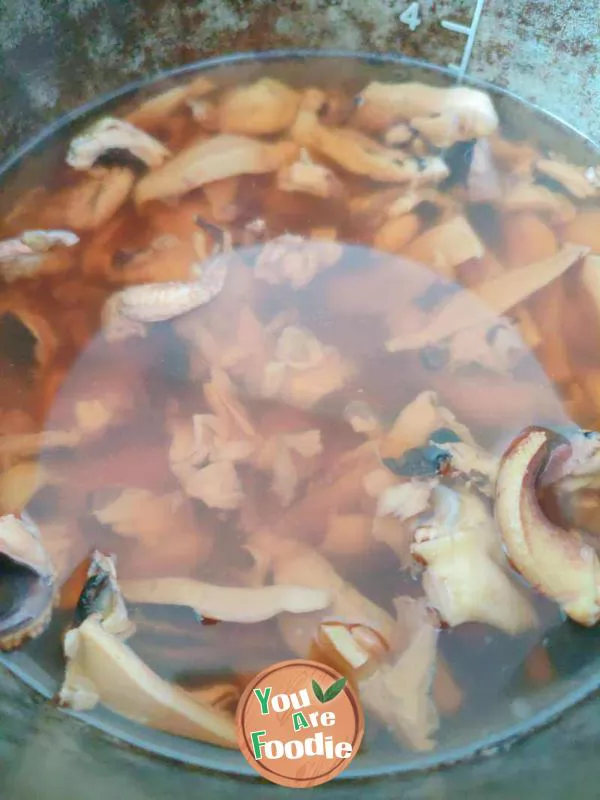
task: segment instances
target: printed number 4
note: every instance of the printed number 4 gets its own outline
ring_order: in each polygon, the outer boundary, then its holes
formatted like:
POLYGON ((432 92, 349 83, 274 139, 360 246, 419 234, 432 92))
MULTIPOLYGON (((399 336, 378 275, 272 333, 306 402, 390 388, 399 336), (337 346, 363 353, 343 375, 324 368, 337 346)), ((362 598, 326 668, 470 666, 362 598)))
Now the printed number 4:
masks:
POLYGON ((422 20, 420 16, 420 8, 418 2, 412 2, 400 16, 400 21, 407 25, 412 32, 421 24, 422 20))

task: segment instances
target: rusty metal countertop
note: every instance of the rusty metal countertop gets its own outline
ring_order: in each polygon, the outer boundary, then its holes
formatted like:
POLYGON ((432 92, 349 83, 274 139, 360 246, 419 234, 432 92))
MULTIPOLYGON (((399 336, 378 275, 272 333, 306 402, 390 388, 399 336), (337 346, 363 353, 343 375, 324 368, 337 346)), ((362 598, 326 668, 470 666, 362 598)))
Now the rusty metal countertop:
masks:
POLYGON ((203 58, 228 53, 295 47, 401 53, 444 66, 458 62, 464 47, 470 52, 467 73, 515 92, 565 120, 595 141, 600 141, 600 14, 596 0, 418 0, 420 22, 414 30, 400 20, 403 9, 416 4, 401 0, 199 0, 183 3, 172 0, 37 0, 1 0, 0 11, 0 106, 0 157, 57 116, 57 104, 65 111, 137 78, 203 58), (481 11, 474 37, 456 30, 456 26, 468 26, 481 11))

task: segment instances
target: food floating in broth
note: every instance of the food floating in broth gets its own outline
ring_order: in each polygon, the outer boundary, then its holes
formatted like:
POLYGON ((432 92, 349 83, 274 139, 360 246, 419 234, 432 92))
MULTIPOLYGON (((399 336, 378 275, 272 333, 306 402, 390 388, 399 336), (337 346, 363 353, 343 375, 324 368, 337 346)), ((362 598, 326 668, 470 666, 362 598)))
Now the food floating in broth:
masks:
POLYGON ((207 73, 100 117, 67 141, 55 175, 13 201, 0 226, 0 361, 4 404, 0 418, 0 649, 64 639, 60 704, 84 712, 102 705, 129 719, 171 734, 235 749, 234 707, 249 678, 275 660, 314 657, 343 672, 357 689, 371 725, 390 753, 441 749, 454 725, 503 704, 504 679, 494 663, 478 673, 471 663, 487 642, 502 644, 506 670, 523 670, 533 684, 554 681, 557 671, 543 644, 545 632, 564 615, 589 627, 600 620, 598 548, 593 538, 600 478, 600 378, 596 340, 600 331, 600 170, 506 134, 491 97, 478 89, 380 81, 331 88, 286 78, 281 74, 232 83, 207 73), (473 701, 476 682, 486 686, 486 700, 473 701))
MULTIPOLYGON (((600 585, 598 556, 593 546, 586 544, 582 535, 578 531, 559 528, 545 517, 536 496, 536 487, 549 469, 561 470, 556 465, 557 460, 565 462, 568 468, 573 447, 569 439, 550 430, 532 427, 524 432, 505 453, 496 480, 496 514, 507 552, 515 566, 531 585, 557 602, 570 618, 586 626, 595 625, 600 618, 600 585)), ((594 438, 595 454, 586 453, 588 460, 598 454, 598 437, 594 438)))
POLYGON ((39 636, 49 624, 56 592, 54 568, 40 538, 39 532, 30 519, 6 515, 0 518, 0 554, 3 562, 2 577, 3 613, 0 622, 0 649, 9 650, 19 647, 29 639, 39 636))
POLYGON ((101 703, 132 719, 172 733, 229 747, 235 746, 236 739, 234 723, 225 714, 193 699, 180 689, 172 686, 150 670, 125 643, 131 629, 116 582, 109 589, 106 582, 115 580, 116 570, 113 560, 97 553, 90 568, 78 608, 84 610, 80 624, 67 632, 64 638, 64 650, 67 663, 65 678, 58 697, 59 703, 79 711, 89 710, 101 703), (107 606, 106 597, 107 593, 111 601, 107 606))

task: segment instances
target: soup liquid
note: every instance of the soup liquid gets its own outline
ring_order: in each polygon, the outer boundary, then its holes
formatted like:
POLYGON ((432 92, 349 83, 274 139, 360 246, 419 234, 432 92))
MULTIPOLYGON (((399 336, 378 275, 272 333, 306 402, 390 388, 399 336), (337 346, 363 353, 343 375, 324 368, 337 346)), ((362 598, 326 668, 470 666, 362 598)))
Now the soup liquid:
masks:
MULTIPOLYGON (((63 673, 58 638, 74 607, 90 551, 116 554, 119 578, 187 577, 225 586, 247 585, 256 566, 247 542, 256 531, 275 530, 313 545, 350 584, 393 615, 396 596, 423 596, 419 573, 402 567, 394 553, 381 543, 327 542, 328 517, 294 528, 293 508, 316 487, 327 485, 343 457, 366 441, 349 426, 344 414, 350 402, 367 404, 385 428, 422 391, 434 391, 481 445, 498 454, 523 427, 532 424, 564 424, 572 419, 591 428, 598 419, 598 396, 588 392, 600 374, 600 353, 591 347, 584 325, 597 336, 597 322, 574 269, 522 306, 538 322, 541 310, 566 333, 569 375, 555 375, 555 354, 542 342, 527 350, 517 369, 502 374, 476 365, 455 371, 423 351, 387 353, 383 342, 425 324, 436 305, 472 280, 481 264, 464 263, 450 282, 403 252, 384 252, 373 245, 373 224, 350 211, 352 199, 390 188, 338 168, 344 194, 329 200, 275 188, 272 174, 240 176, 224 222, 199 188, 176 202, 137 207, 130 199, 100 229, 83 232, 70 270, 6 284, 1 291, 0 341, 4 434, 38 429, 65 431, 78 421, 102 431, 80 446, 42 452, 41 465, 49 479, 27 504, 57 560, 63 587, 61 607, 48 631, 28 649, 52 675, 63 673), (258 429, 273 434, 318 430, 324 448, 315 466, 301 465, 293 500, 282 506, 269 475, 244 462, 236 467, 244 495, 239 509, 215 509, 183 492, 169 462, 174 420, 210 413, 203 390, 215 368, 224 371, 235 346, 248 348, 230 373, 240 402, 258 429), (117 289, 136 282, 134 254, 149 243, 152 226, 166 235, 189 236, 197 216, 230 231, 239 253, 222 293, 207 305, 182 318, 146 327, 146 335, 112 343, 101 334, 100 317, 104 303, 117 289), (249 338, 254 330, 287 325, 310 331, 323 346, 334 348, 352 367, 351 375, 307 409, 277 397, 264 398, 250 376, 264 368, 263 355, 249 338), (265 244, 283 234, 340 243, 340 258, 301 289, 256 281, 252 275, 265 244), (198 341, 200 328, 213 338, 212 357, 198 341), (103 514, 125 491, 129 500, 118 510, 103 514)), ((452 701, 453 690, 434 680, 433 695, 442 719, 436 738, 439 749, 468 742, 528 715, 527 705, 546 684, 576 673, 593 657, 594 646, 573 644, 573 660, 566 666, 553 659, 552 640, 564 628, 557 605, 529 591, 540 620, 538 628, 515 637, 475 622, 439 632, 438 649, 463 700, 452 701)), ((279 660, 297 656, 282 637, 277 619, 251 625, 202 620, 186 608, 127 604, 138 629, 128 643, 161 677, 192 689, 223 681, 242 687, 251 675, 279 660)), ((60 195, 80 177, 64 163, 65 146, 82 126, 75 124, 62 130, 6 177, 0 239, 45 226, 49 208, 60 221, 60 195)), ((461 183, 445 189, 485 246, 485 258, 515 268, 549 256, 568 235, 540 212, 506 212, 489 203, 467 202, 461 183)), ((325 67, 321 59, 223 68, 204 74, 222 88, 269 75, 298 88, 317 85, 331 93, 327 112, 336 116, 371 79, 398 81, 398 67, 379 68, 351 58, 325 67)), ((149 131, 175 152, 185 147, 201 130, 186 106, 149 131)), ((377 720, 367 715, 366 752, 376 749, 390 762, 400 758, 404 748, 377 720)), ((144 98, 127 96, 96 109, 91 116, 127 116, 144 98)), ((422 202, 415 210, 422 232, 436 225, 441 211, 434 203, 422 202)), ((538 146, 525 128, 516 144, 538 146)), ((190 80, 187 75, 168 82, 175 88, 190 80)), ((480 313, 480 301, 473 295, 473 314, 480 313)), ((362 514, 356 506, 338 513, 362 514)), ((145 98, 166 87, 144 91, 145 98)))

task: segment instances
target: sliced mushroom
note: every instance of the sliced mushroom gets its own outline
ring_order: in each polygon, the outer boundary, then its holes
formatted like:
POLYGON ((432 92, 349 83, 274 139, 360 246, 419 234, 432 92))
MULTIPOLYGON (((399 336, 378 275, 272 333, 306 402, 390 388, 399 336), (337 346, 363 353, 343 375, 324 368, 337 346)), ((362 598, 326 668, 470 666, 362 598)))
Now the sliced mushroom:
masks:
POLYGON ((462 706, 465 699, 465 692, 452 673, 448 664, 442 656, 438 654, 437 666, 432 685, 432 693, 433 699, 440 713, 444 715, 452 715, 457 713, 462 706))
POLYGON ((559 224, 565 224, 571 222, 575 217, 577 212, 573 203, 566 197, 543 186, 530 183, 523 180, 508 186, 498 201, 499 206, 508 212, 531 211, 538 212, 549 215, 552 223, 559 224))
POLYGON ((82 263, 84 271, 94 278, 102 277, 121 287, 126 284, 159 283, 167 281, 190 280, 193 276, 194 265, 206 256, 205 235, 202 231, 195 231, 192 236, 184 238, 173 234, 156 232, 154 236, 151 228, 145 231, 144 241, 137 247, 128 248, 114 247, 120 233, 129 229, 130 223, 128 218, 116 220, 115 227, 108 226, 98 233, 86 250, 82 263))
POLYGON ((537 625, 537 615, 529 600, 510 578, 502 551, 500 536, 495 527, 493 518, 485 502, 470 492, 456 493, 446 487, 437 487, 434 492, 434 520, 417 528, 411 550, 412 556, 427 566, 422 582, 429 602, 438 612, 445 623, 453 627, 468 622, 483 622, 494 626, 513 636, 537 625))
POLYGON ((169 320, 187 313, 208 303, 221 292, 227 276, 229 265, 229 258, 224 254, 211 259, 205 264, 193 266, 192 270, 200 274, 198 278, 188 283, 182 282, 171 282, 131 286, 112 296, 104 306, 102 322, 104 335, 110 341, 126 338, 131 335, 144 335, 144 325, 169 320))
POLYGON ((386 490, 396 486, 398 483, 397 477, 388 469, 380 466, 364 475, 362 479, 362 488, 369 498, 377 500, 386 490))
POLYGON ((211 133, 216 133, 219 129, 219 114, 217 106, 215 102, 206 98, 192 98, 186 102, 191 111, 193 119, 200 124, 203 129, 211 133))
POLYGON ((580 429, 576 426, 571 426, 564 430, 564 434, 568 439, 572 453, 562 466, 561 473, 558 479, 564 483, 572 479, 574 483, 581 479, 589 478, 594 482, 600 473, 600 433, 580 429))
POLYGON ((278 397, 296 407, 309 409, 327 395, 342 388, 353 374, 353 366, 343 359, 335 348, 323 346, 313 334, 306 330, 293 326, 288 326, 282 332, 276 345, 274 357, 265 367, 262 385, 262 394, 266 397, 278 397))
POLYGON ((422 132, 434 146, 446 147, 457 141, 466 141, 487 136, 494 132, 498 125, 498 118, 489 95, 481 91, 465 87, 442 88, 409 82, 397 84, 372 82, 357 96, 357 108, 353 122, 363 129, 376 132, 385 130, 401 122, 410 121, 412 128, 422 132))
POLYGON ((221 417, 213 415, 196 415, 192 418, 195 437, 194 457, 198 463, 208 460, 213 462, 223 460, 236 462, 247 459, 254 452, 255 446, 254 437, 248 435, 244 430, 233 428, 221 417))
POLYGON ((120 167, 113 167, 109 169, 95 168, 76 183, 63 189, 52 198, 52 202, 42 213, 43 223, 49 226, 62 225, 79 233, 94 230, 108 222, 127 201, 135 182, 135 176, 132 170, 120 167))
POLYGON ((73 411, 77 429, 86 440, 93 439, 104 433, 107 429, 120 423, 127 414, 133 407, 134 401, 129 393, 113 392, 107 392, 104 396, 96 398, 79 400, 75 403, 73 411))
POLYGON ((367 177, 377 181, 395 183, 409 183, 414 186, 424 184, 441 182, 448 174, 448 170, 442 159, 434 156, 423 158, 414 158, 399 150, 382 145, 359 131, 348 128, 333 128, 321 124, 311 102, 305 99, 291 133, 298 144, 331 160, 350 172, 367 177))
POLYGON ((447 222, 428 230, 412 241, 403 251, 406 257, 429 266, 436 272, 450 279, 454 277, 455 271, 459 265, 472 259, 482 259, 485 253, 484 245, 464 217, 459 216, 447 222))
POLYGON ((267 583, 271 568, 271 560, 269 555, 254 548, 251 543, 243 546, 242 550, 249 554, 252 561, 252 565, 249 571, 243 571, 243 581, 244 585, 255 588, 264 587, 267 583))
POLYGON ((289 584, 244 588, 225 586, 218 586, 184 578, 161 578, 149 581, 123 581, 121 587, 128 602, 187 606, 195 611, 199 616, 224 622, 255 623, 269 619, 282 613, 303 614, 322 610, 328 607, 331 601, 331 595, 325 590, 289 584))
POLYGON ((438 483, 436 478, 420 480, 409 480, 384 490, 378 497, 377 517, 383 517, 391 515, 402 521, 406 521, 426 511, 429 506, 432 494, 438 483))
POLYGON ((111 117, 105 117, 88 128, 86 132, 76 137, 70 144, 66 159, 68 165, 78 170, 90 170, 104 156, 109 155, 114 151, 126 151, 149 167, 154 168, 159 167, 170 155, 169 150, 157 140, 129 122, 111 117))
POLYGON ((366 403, 361 401, 351 401, 345 408, 343 412, 344 418, 356 433, 363 433, 373 437, 378 437, 381 433, 381 423, 370 406, 366 403))
POLYGON ((320 272, 333 266, 340 260, 343 250, 338 243, 324 240, 308 239, 298 235, 282 234, 266 244, 260 252, 257 259, 254 272, 255 277, 273 286, 289 282, 294 289, 304 288, 320 272))
POLYGON ((491 311, 501 315, 559 277, 584 257, 588 251, 585 247, 567 243, 555 256, 517 269, 481 284, 467 292, 460 292, 450 299, 427 327, 420 331, 388 341, 386 346, 389 351, 394 352, 414 349, 433 344, 467 327, 472 327, 488 319, 491 311), (475 303, 473 299, 478 299, 482 303, 475 303))
POLYGON ((596 165, 594 166, 590 166, 585 168, 585 176, 588 181, 593 185, 596 190, 600 189, 600 165, 596 165))
POLYGON ((475 444, 461 441, 446 441, 435 443, 449 456, 449 472, 452 477, 459 477, 492 499, 495 494, 495 487, 499 464, 499 458, 475 444))
POLYGON ((502 374, 509 374, 526 355, 530 352, 514 324, 505 318, 500 318, 497 324, 464 329, 452 335, 446 345, 446 351, 447 359, 444 367, 451 371, 457 371, 474 366, 502 374))
POLYGON ((326 558, 314 548, 296 541, 286 540, 267 533, 254 538, 252 545, 260 552, 268 554, 272 560, 274 581, 278 584, 291 584, 326 592, 330 603, 319 611, 301 618, 282 615, 279 619, 280 629, 289 647, 300 657, 307 657, 318 625, 323 621, 327 621, 364 626, 376 632, 386 642, 391 640, 394 625, 393 619, 386 611, 363 595, 337 572, 326 558))
POLYGON ((231 510, 239 508, 244 498, 242 486, 234 466, 230 461, 222 461, 206 465, 192 474, 186 476, 182 481, 182 486, 188 495, 200 499, 210 508, 216 508, 224 510, 231 510))
POLYGON ((278 497, 282 506, 289 506, 295 498, 301 478, 299 461, 306 463, 322 453, 321 435, 318 428, 290 434, 275 435, 267 439, 260 448, 253 462, 258 469, 271 472, 273 477, 271 487, 272 492, 278 497))
POLYGON ((589 247, 593 254, 600 255, 600 209, 592 208, 581 210, 573 222, 566 227, 564 234, 568 241, 576 242, 589 247))
POLYGON ((340 198, 343 193, 343 185, 339 178, 329 167, 313 162, 306 150, 302 150, 298 160, 278 171, 276 180, 277 188, 285 192, 298 192, 325 199, 340 198))
POLYGON ((119 294, 119 313, 135 322, 150 323, 164 321, 179 316, 207 303, 221 291, 226 274, 226 262, 222 260, 208 267, 201 280, 190 283, 181 283, 171 282, 160 284, 150 284, 130 287, 119 294))
POLYGON ((433 624, 423 601, 410 598, 399 598, 396 602, 398 621, 392 647, 396 659, 391 663, 383 663, 370 676, 359 681, 358 685, 361 701, 394 735, 414 750, 423 751, 431 750, 434 746, 433 736, 439 725, 438 713, 431 696, 432 684, 435 672, 438 631, 433 624))
POLYGON ((391 189, 382 189, 364 194, 358 194, 348 199, 348 207, 354 219, 363 226, 373 229, 381 225, 390 217, 396 216, 396 214, 390 214, 389 209, 397 203, 401 204, 399 217, 410 212, 417 203, 418 192, 408 192, 405 187, 395 187, 391 189))
POLYGON ((172 327, 189 347, 190 377, 202 381, 213 370, 227 371, 234 377, 241 377, 249 386, 257 383, 273 346, 270 325, 264 325, 253 310, 253 301, 257 286, 252 271, 237 259, 231 266, 222 293, 212 304, 175 320, 172 327))
POLYGON ((572 447, 567 439, 547 429, 533 427, 525 430, 511 445, 502 458, 496 485, 496 515, 508 556, 515 567, 534 588, 557 602, 569 617, 585 626, 594 626, 600 619, 600 561, 597 554, 578 531, 561 529, 546 518, 538 502, 536 491, 546 472, 558 462, 566 462, 572 453, 572 447))
MULTIPOLYGON (((319 659, 337 669, 343 674, 361 675, 372 658, 368 650, 359 643, 353 635, 351 626, 331 623, 324 623, 320 625, 316 642, 319 649, 319 659)), ((367 630, 361 626, 361 630, 367 630)))
POLYGON ((226 426, 229 433, 236 432, 243 434, 247 439, 255 436, 255 429, 243 405, 237 396, 233 383, 225 372, 220 370, 214 370, 211 377, 211 381, 206 383, 204 387, 204 392, 207 403, 213 412, 222 422, 226 426))
POLYGON ((183 86, 178 86, 167 90, 155 96, 151 97, 125 116, 126 121, 135 126, 143 128, 152 127, 162 122, 172 114, 178 111, 184 104, 187 98, 187 89, 183 86))
POLYGON ((68 269, 71 265, 71 259, 60 256, 60 247, 71 248, 79 242, 79 237, 70 231, 62 230, 33 230, 24 232, 17 238, 0 241, 0 274, 7 282, 22 278, 36 277, 41 274, 47 274, 68 269), (57 248, 59 253, 50 253, 57 248))
POLYGON ((148 99, 128 114, 126 118, 130 124, 144 128, 151 128, 163 125, 166 119, 178 111, 183 107, 186 101, 193 101, 215 90, 215 84, 204 76, 200 76, 183 86, 176 86, 148 99))
POLYGON ((593 168, 579 167, 562 161, 550 159, 539 159, 535 164, 535 170, 561 184, 572 197, 584 200, 600 195, 600 181, 597 171, 593 168))
POLYGON ((97 496, 91 498, 91 513, 103 525, 109 526, 116 535, 129 539, 140 539, 148 546, 158 541, 167 539, 171 528, 175 523, 179 528, 187 522, 185 501, 180 491, 159 495, 146 489, 131 487, 112 487, 108 486, 98 492, 97 496))
POLYGON ((203 188, 205 196, 210 206, 212 216, 216 223, 228 223, 234 221, 238 213, 238 208, 236 202, 239 186, 239 179, 236 177, 231 177, 205 184, 203 188))
POLYGON ((456 213, 458 206, 454 198, 431 187, 426 187, 415 189, 407 187, 382 190, 354 197, 349 200, 349 206, 352 213, 361 224, 371 228, 380 226, 387 221, 413 213, 421 218, 421 211, 425 210, 430 211, 438 216, 456 213))
POLYGON ((507 265, 511 269, 520 268, 526 266, 530 263, 550 258, 558 253, 560 246, 557 234, 546 220, 542 219, 538 213, 524 211, 519 213, 505 215, 502 219, 502 225, 499 232, 503 239, 503 248, 507 265))
POLYGON ((52 430, 35 433, 14 434, 5 436, 0 439, 0 456, 16 456, 23 458, 36 455, 41 451, 74 447, 80 443, 82 439, 81 431, 76 430, 52 430))
POLYGON ((474 144, 472 159, 466 183, 468 200, 472 203, 485 203, 497 201, 502 195, 502 188, 500 176, 494 162, 491 146, 488 138, 481 138, 474 144))
POLYGON ((401 253, 405 252, 410 243, 414 241, 419 234, 424 224, 417 213, 408 213, 387 220, 376 232, 374 236, 373 243, 374 247, 385 252, 396 253, 401 253))
POLYGON ((311 369, 319 364, 323 356, 323 347, 316 337, 308 331, 302 329, 295 326, 286 326, 282 332, 277 343, 275 354, 278 361, 294 369, 303 370, 311 369))
POLYGON ((116 565, 114 557, 105 555, 99 551, 93 551, 87 573, 87 577, 75 611, 75 625, 77 626, 93 614, 99 614, 102 619, 102 625, 104 631, 125 640, 135 632, 135 626, 129 618, 127 610, 117 579, 116 565))
POLYGON ((166 682, 146 666, 130 647, 105 630, 98 616, 92 615, 77 628, 68 632, 65 637, 64 648, 67 664, 65 678, 59 694, 59 703, 78 711, 90 711, 99 703, 132 720, 169 733, 235 749, 237 740, 233 717, 207 705, 194 701, 185 691, 166 682))
POLYGON ((411 562, 411 554, 410 549, 414 533, 414 519, 428 510, 433 492, 437 484, 437 479, 426 479, 424 480, 412 480, 387 488, 379 495, 376 514, 373 524, 373 538, 387 545, 395 553, 403 567, 409 567, 411 562))
POLYGON ((212 182, 241 175, 275 172, 285 165, 293 162, 298 155, 298 147, 292 142, 284 141, 273 143, 263 142, 246 137, 227 134, 222 134, 207 140, 203 139, 185 148, 160 168, 143 177, 136 187, 135 198, 138 204, 161 198, 177 197, 212 182))
POLYGON ((220 129, 224 132, 254 136, 279 133, 289 127, 295 119, 300 97, 299 93, 278 80, 264 77, 252 84, 234 88, 223 95, 218 108, 218 121, 220 129))
POLYGON ((58 479, 53 477, 36 461, 23 461, 3 471, 0 475, 0 513, 5 514, 18 514, 24 510, 30 500, 40 488, 58 479))
POLYGON ((497 131, 489 137, 491 152, 495 162, 506 172, 512 172, 520 176, 530 177, 533 171, 533 165, 539 157, 538 151, 528 142, 521 140, 515 141, 507 139, 500 135, 500 131, 497 131))
POLYGON ((195 415, 192 421, 177 421, 172 424, 173 439, 169 453, 169 462, 172 470, 188 495, 200 499, 209 507, 230 510, 239 506, 244 496, 235 466, 236 462, 249 460, 258 448, 259 441, 254 428, 245 410, 237 398, 232 384, 227 374, 219 370, 214 370, 211 381, 206 383, 204 389, 205 398, 213 414, 195 415))
MULTIPOLYGON (((80 399, 67 409, 69 422, 64 429, 50 429, 45 431, 10 434, 0 438, 0 455, 18 459, 24 459, 41 453, 73 448, 79 445, 96 440, 111 427, 119 424, 133 407, 132 396, 127 392, 109 392, 96 399, 80 399)), ((56 475, 49 476, 51 483, 58 480, 56 475)))
POLYGON ((243 499, 242 487, 235 468, 234 462, 246 460, 254 451, 255 445, 253 441, 244 438, 229 440, 226 435, 224 427, 219 423, 217 431, 210 432, 211 422, 195 419, 192 426, 186 424, 175 427, 169 457, 171 468, 186 493, 201 500, 210 508, 219 508, 226 510, 237 508, 243 499))
POLYGON ((453 430, 461 440, 468 442, 474 441, 466 426, 460 423, 449 410, 440 405, 438 397, 435 392, 425 392, 421 393, 400 412, 391 429, 382 440, 379 446, 379 453, 383 459, 390 458, 399 459, 407 450, 427 444, 430 436, 435 430, 444 427, 453 430))
POLYGON ((400 123, 393 126, 386 131, 384 139, 386 145, 394 147, 408 145, 414 139, 416 132, 408 123, 400 123))
POLYGON ((0 593, 2 597, 2 613, 0 617, 0 650, 12 650, 41 634, 49 623, 56 594, 55 573, 49 556, 43 545, 39 531, 31 520, 24 516, 17 518, 11 514, 0 517, 0 593))
MULTIPOLYGON (((571 357, 565 336, 562 320, 568 318, 569 303, 565 290, 565 281, 555 281, 527 303, 531 314, 541 335, 542 339, 538 354, 541 360, 551 372, 552 378, 557 385, 570 383, 573 379, 571 357)), ((503 223, 507 264, 512 268, 521 268, 529 262, 557 256, 559 249, 559 242, 556 232, 536 214, 529 212, 505 216, 503 223)))

